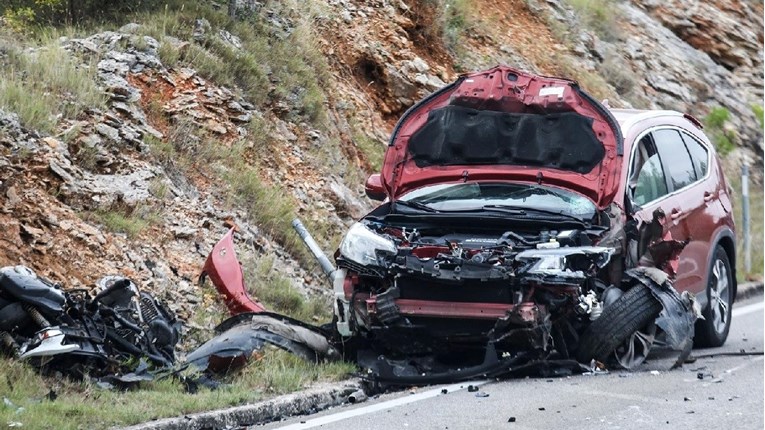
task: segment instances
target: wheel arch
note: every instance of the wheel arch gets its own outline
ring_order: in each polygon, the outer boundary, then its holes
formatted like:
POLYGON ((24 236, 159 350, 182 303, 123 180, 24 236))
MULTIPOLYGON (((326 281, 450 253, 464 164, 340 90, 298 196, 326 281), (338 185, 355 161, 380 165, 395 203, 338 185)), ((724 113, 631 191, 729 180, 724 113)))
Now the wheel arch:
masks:
MULTIPOLYGON (((733 282, 733 292, 731 301, 731 305, 735 300, 737 289, 736 262, 736 253, 735 234, 728 228, 724 228, 717 232, 712 242, 714 246, 710 247, 710 252, 708 257, 707 266, 709 268, 713 262, 715 251, 718 245, 722 247, 728 258, 731 267, 733 282)), ((705 291, 708 284, 709 269, 707 270, 707 278, 705 278, 705 291)), ((706 300, 701 304, 706 306, 706 300)))

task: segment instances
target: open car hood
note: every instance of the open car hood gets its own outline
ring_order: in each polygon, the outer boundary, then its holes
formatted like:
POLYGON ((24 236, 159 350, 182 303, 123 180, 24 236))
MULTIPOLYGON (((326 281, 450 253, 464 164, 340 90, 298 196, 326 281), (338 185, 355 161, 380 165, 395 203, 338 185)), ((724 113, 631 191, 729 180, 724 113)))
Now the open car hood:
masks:
POLYGON ((618 186, 623 151, 620 127, 608 109, 582 90, 574 80, 532 75, 509 67, 499 66, 488 70, 467 74, 414 105, 401 117, 392 134, 382 170, 382 185, 392 201, 408 191, 430 184, 465 181, 505 180, 535 182, 572 189, 592 199, 600 209, 612 202, 618 186))

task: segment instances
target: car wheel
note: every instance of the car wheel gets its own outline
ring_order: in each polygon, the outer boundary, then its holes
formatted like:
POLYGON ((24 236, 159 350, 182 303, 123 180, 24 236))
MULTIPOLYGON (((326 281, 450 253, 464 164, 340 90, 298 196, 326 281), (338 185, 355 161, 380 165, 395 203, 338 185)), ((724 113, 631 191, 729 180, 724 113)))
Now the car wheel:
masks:
POLYGON ((625 341, 614 350, 613 357, 618 365, 624 369, 631 370, 636 368, 644 362, 649 354, 654 342, 656 335, 656 325, 652 322, 645 327, 632 333, 625 341))
POLYGON ((701 347, 718 347, 723 345, 727 338, 731 322, 731 308, 733 300, 733 274, 727 254, 722 247, 717 246, 713 260, 709 270, 709 281, 706 289, 707 299, 707 305, 702 311, 703 319, 698 320, 695 328, 696 332, 694 340, 694 346, 701 347))
POLYGON ((646 332, 650 333, 649 327, 660 313, 662 306, 646 285, 638 284, 630 289, 612 304, 604 308, 600 317, 591 323, 581 337, 577 353, 577 360, 583 363, 588 363, 593 359, 604 363, 616 352, 630 368, 634 368, 644 360, 653 341, 653 336, 645 336, 646 332), (633 348, 631 353, 629 347, 633 348))

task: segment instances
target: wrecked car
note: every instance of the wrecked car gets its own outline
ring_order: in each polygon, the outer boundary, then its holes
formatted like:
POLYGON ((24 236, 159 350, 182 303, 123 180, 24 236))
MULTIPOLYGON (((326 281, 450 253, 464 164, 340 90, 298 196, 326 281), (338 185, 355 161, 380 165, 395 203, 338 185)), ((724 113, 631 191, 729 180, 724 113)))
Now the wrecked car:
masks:
MULTIPOLYGON (((585 92, 572 80, 534 75, 502 66, 466 75, 414 105, 400 119, 392 132, 381 173, 370 175, 364 187, 369 198, 383 202, 349 229, 335 254, 335 268, 305 231, 301 233, 332 283, 334 295, 333 336, 345 352, 378 381, 430 382, 508 373, 557 360, 559 369, 599 361, 630 369, 641 364, 657 341, 688 354, 691 345, 720 346, 725 342, 730 325, 730 310, 736 293, 734 227, 729 190, 713 147, 696 119, 678 112, 611 109, 585 92)), ((227 245, 215 248, 205 267, 233 312, 262 312, 264 307, 247 296, 229 235, 227 245)))

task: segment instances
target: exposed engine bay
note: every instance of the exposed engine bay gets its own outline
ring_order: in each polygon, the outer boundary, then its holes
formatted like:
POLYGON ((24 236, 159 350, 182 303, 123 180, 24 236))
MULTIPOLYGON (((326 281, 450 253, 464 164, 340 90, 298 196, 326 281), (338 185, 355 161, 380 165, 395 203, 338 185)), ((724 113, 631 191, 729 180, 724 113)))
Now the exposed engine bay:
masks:
MULTIPOLYGON (((672 287, 665 272, 652 278, 645 272, 649 267, 624 271, 626 247, 623 236, 609 234, 609 228, 588 223, 563 220, 539 222, 521 217, 463 217, 459 215, 386 213, 382 210, 352 226, 336 255, 338 269, 334 274, 336 327, 340 336, 357 340, 359 362, 381 381, 422 381, 421 374, 435 381, 454 379, 455 368, 467 373, 472 365, 476 375, 492 374, 492 368, 507 370, 520 364, 566 360, 559 368, 571 368, 593 359, 605 360, 604 354, 591 339, 601 334, 589 329, 607 307, 617 301, 635 284, 651 285, 644 293, 654 307, 645 309, 645 324, 652 323, 661 309, 660 303, 679 304, 681 312, 690 316, 673 335, 680 340, 670 342, 675 349, 687 350, 694 319, 690 298, 679 295, 672 287)), ((643 362, 644 355, 618 360, 621 367, 631 368, 643 362)))
POLYGON ((376 345, 384 344, 386 352, 420 354, 452 350, 455 345, 485 344, 489 340, 504 351, 536 349, 543 353, 551 351, 550 336, 553 325, 597 318, 601 306, 599 299, 608 285, 597 277, 611 260, 615 249, 591 245, 599 230, 564 227, 557 231, 543 227, 502 231, 501 225, 469 229, 434 224, 417 227, 395 226, 375 221, 367 221, 354 225, 348 235, 380 242, 373 255, 360 253, 348 239, 344 242, 337 260, 338 266, 345 274, 342 285, 334 285, 339 316, 338 329, 342 335, 361 334, 373 338, 376 345), (429 340, 412 343, 400 342, 399 337, 416 334, 429 340), (459 320, 460 328, 455 328, 454 320, 459 320))

